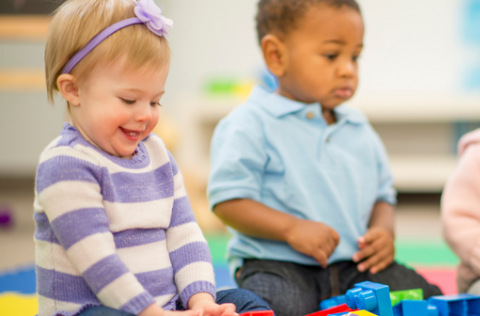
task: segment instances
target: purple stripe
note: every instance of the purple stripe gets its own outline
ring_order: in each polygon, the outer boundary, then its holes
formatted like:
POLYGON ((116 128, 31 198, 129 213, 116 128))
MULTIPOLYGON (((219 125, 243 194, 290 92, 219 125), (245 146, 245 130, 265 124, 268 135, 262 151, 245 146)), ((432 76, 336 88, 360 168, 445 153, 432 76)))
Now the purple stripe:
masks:
POLYGON ((204 292, 208 293, 212 295, 214 299, 216 298, 216 294, 215 285, 207 281, 197 281, 188 285, 182 292, 180 296, 181 299, 185 307, 186 305, 187 307, 187 303, 191 296, 195 294, 200 292, 204 292))
POLYGON ((148 272, 143 273, 135 274, 138 280, 151 295, 155 297, 165 295, 177 293, 177 289, 174 282, 174 276, 172 266, 164 269, 148 272))
POLYGON ((119 30, 127 26, 135 24, 139 24, 143 23, 141 20, 135 17, 136 18, 131 18, 121 21, 110 26, 105 29, 94 37, 81 49, 70 59, 62 70, 62 74, 68 73, 90 52, 99 44, 108 37, 119 30))
POLYGON ((171 165, 168 163, 150 172, 140 174, 124 173, 126 172, 111 174, 110 179, 104 184, 102 194, 105 200, 112 202, 129 203, 135 203, 144 202, 172 197, 174 194, 174 184, 171 165))
POLYGON ((60 244, 60 243, 54 233, 51 225, 45 213, 39 213, 35 212, 34 217, 34 219, 36 223, 36 228, 35 233, 34 235, 35 239, 49 242, 51 243, 60 244))
POLYGON ((123 275, 129 272, 128 268, 127 268, 123 262, 118 256, 117 254, 113 254, 96 263, 86 270, 82 275, 85 279, 91 288, 96 294, 107 285, 123 275))
POLYGON ((179 170, 175 160, 172 154, 168 151, 167 151, 170 163, 172 168, 173 174, 174 176, 177 175, 177 174, 179 170))
POLYGON ((57 156, 40 164, 38 168, 36 180, 36 188, 38 193, 40 193, 46 188, 58 182, 67 181, 83 181, 93 183, 100 183, 103 171, 106 171, 106 168, 101 168, 86 161, 74 157, 66 156, 57 156))
POLYGON ((37 290, 38 294, 51 299, 56 300, 79 304, 91 303, 89 304, 101 304, 89 287, 83 278, 79 276, 75 276, 51 270, 40 268, 42 267, 36 266, 37 290))
POLYGON ((109 220, 105 213, 104 209, 100 208, 87 208, 69 212, 53 220, 51 224, 56 236, 58 237, 60 242, 66 250, 72 246, 72 245, 88 236, 99 233, 109 232, 109 220))
POLYGON ((114 239, 116 248, 125 248, 138 246, 161 241, 165 239, 165 230, 160 228, 156 229, 134 229, 122 231, 123 232, 114 233, 114 239))
POLYGON ((177 304, 177 300, 178 302, 179 297, 178 293, 174 295, 171 300, 162 307, 165 310, 172 311, 176 310, 177 304))
POLYGON ((169 227, 173 227, 184 224, 192 222, 196 222, 196 220, 191 207, 189 200, 187 196, 185 196, 174 200, 172 211, 171 221, 169 227))
POLYGON ((143 293, 130 300, 130 301, 123 305, 120 309, 127 312, 132 314, 137 315, 141 312, 147 307, 155 302, 154 298, 147 292, 143 292, 143 293))
POLYGON ((175 274, 184 267, 192 263, 199 262, 205 262, 212 263, 210 252, 207 242, 192 242, 170 253, 170 257, 174 270, 175 274))

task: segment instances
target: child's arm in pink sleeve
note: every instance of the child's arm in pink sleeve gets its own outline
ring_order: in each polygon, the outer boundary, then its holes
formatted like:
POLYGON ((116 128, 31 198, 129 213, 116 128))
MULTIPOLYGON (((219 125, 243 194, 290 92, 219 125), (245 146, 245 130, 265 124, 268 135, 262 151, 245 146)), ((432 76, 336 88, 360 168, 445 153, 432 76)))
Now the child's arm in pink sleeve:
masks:
POLYGON ((443 233, 446 240, 455 253, 460 257, 463 263, 469 267, 475 274, 480 275, 480 144, 474 144, 469 146, 462 155, 454 172, 445 187, 442 198, 442 217, 443 233))

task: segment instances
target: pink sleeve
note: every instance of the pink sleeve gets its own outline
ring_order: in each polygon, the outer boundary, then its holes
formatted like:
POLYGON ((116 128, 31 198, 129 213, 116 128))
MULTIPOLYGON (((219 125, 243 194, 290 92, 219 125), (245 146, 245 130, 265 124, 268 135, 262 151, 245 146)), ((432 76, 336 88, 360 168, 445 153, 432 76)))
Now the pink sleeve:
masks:
POLYGON ((469 145, 459 160, 458 164, 453 174, 446 184, 442 197, 442 217, 443 233, 446 240, 455 253, 459 256, 463 264, 471 270, 475 275, 480 276, 480 143, 469 145))

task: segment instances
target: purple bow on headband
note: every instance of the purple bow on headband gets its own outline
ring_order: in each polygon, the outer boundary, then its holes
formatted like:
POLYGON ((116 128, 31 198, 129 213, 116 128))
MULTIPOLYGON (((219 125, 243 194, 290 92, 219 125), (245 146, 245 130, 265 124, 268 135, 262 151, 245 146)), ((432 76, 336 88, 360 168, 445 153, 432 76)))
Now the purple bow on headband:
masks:
POLYGON ((151 31, 159 36, 163 36, 166 34, 168 34, 167 27, 173 27, 173 21, 161 15, 161 9, 151 0, 141 0, 137 1, 133 0, 137 6, 134 9, 135 14, 151 31))
POLYGON ((121 21, 110 26, 98 34, 93 38, 79 51, 68 61, 62 71, 62 74, 68 73, 90 52, 99 44, 109 36, 123 28, 131 25, 144 23, 148 27, 150 31, 159 36, 163 36, 168 34, 167 27, 173 27, 173 21, 161 15, 161 9, 151 0, 137 0, 139 1, 132 0, 135 4, 134 12, 137 17, 135 18, 131 18, 121 21))

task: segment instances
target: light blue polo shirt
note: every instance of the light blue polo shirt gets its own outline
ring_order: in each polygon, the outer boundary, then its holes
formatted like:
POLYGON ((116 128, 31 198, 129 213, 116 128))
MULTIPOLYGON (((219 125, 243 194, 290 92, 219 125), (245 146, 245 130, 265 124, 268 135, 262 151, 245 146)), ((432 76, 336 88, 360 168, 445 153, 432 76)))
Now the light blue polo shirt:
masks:
MULTIPOLYGON (((216 126, 211 146, 211 171, 208 189, 208 196, 211 207, 221 202, 237 198, 252 199, 279 211, 291 214, 299 218, 321 222, 335 229, 340 235, 340 242, 328 263, 352 259, 353 254, 358 251, 357 238, 365 234, 373 206, 378 200, 396 204, 396 194, 386 152, 380 139, 367 120, 360 112, 345 106, 334 108, 337 123, 328 126, 321 113, 320 103, 307 104, 294 101, 256 86, 246 103, 236 108, 216 126)), ((308 265, 319 265, 313 258, 297 252, 286 243, 247 236, 232 229, 233 236, 228 246, 227 257, 232 271, 243 265, 243 258, 267 259, 292 262, 308 265)))

